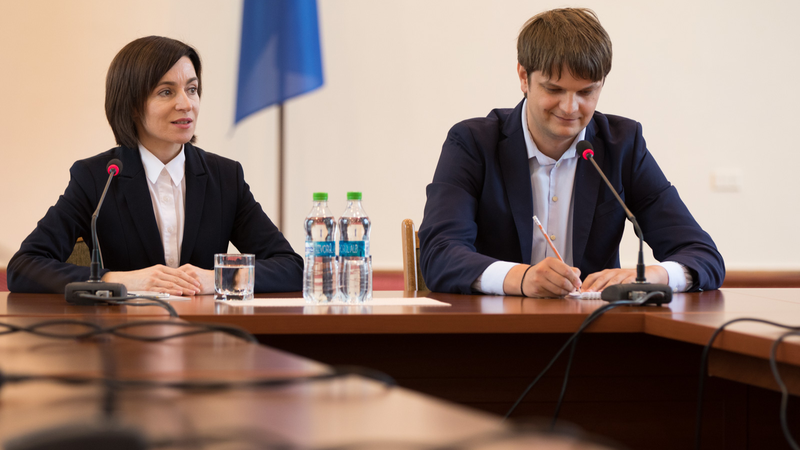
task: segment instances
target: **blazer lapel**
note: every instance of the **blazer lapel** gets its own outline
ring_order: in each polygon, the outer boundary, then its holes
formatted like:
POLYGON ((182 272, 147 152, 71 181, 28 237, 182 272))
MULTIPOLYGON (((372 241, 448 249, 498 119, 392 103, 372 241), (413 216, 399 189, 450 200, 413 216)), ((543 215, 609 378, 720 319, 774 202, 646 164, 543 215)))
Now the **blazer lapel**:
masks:
POLYGON ((157 224, 155 219, 154 210, 147 184, 146 175, 138 150, 123 148, 121 155, 124 170, 120 171, 118 183, 120 189, 123 193, 133 223, 139 235, 143 247, 149 260, 149 265, 165 264, 163 246, 157 224))
MULTIPOLYGON (((600 188, 606 188, 599 174, 589 161, 579 157, 575 176, 573 214, 573 267, 580 267, 586 248, 593 220, 600 188)), ((587 127, 585 139, 593 144, 594 158, 600 168, 602 167, 605 153, 602 141, 594 139, 596 126, 593 119, 587 127)))
POLYGON ((530 173, 527 154, 521 122, 522 106, 524 102, 520 102, 510 115, 508 120, 504 125, 502 131, 506 138, 498 142, 498 155, 502 178, 512 213, 519 240, 523 263, 530 264, 533 226, 532 222, 533 210, 533 202, 530 173))
POLYGON ((208 176, 206 170, 205 163, 197 150, 191 144, 187 143, 184 148, 186 159, 185 171, 186 183, 185 211, 184 230, 183 240, 181 246, 181 265, 188 263, 195 245, 201 222, 208 176))

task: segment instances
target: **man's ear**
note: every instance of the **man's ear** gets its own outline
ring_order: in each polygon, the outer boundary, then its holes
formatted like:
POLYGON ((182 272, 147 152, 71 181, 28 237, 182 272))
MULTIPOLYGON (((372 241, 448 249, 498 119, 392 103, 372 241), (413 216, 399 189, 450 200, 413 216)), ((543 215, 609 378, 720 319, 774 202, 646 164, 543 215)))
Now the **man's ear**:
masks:
POLYGON ((527 99, 527 95, 529 87, 529 79, 528 74, 525 68, 519 63, 517 65, 517 70, 520 82, 521 91, 524 93, 527 99))

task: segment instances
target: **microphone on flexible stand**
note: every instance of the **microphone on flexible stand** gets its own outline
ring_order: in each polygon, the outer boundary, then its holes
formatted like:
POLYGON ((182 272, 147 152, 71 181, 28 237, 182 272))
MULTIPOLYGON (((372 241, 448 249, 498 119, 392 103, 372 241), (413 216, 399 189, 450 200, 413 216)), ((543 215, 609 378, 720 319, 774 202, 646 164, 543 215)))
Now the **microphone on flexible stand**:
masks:
POLYGON ((634 283, 613 285, 605 288, 601 294, 601 298, 608 302, 613 302, 627 300, 638 300, 653 292, 661 292, 662 296, 655 295, 644 303, 660 305, 664 303, 670 303, 672 296, 672 288, 665 284, 652 284, 647 282, 645 276, 645 268, 643 254, 643 234, 635 218, 595 161, 591 143, 585 140, 579 141, 576 148, 586 160, 590 161, 624 210, 628 219, 632 222, 635 232, 639 239, 639 251, 636 269, 636 279, 634 283))
POLYGON ((103 302, 95 299, 83 298, 84 295, 103 297, 126 297, 127 289, 123 284, 102 282, 99 271, 102 267, 102 258, 97 237, 96 223, 99 212, 114 176, 120 173, 123 165, 119 159, 113 159, 106 165, 109 176, 95 211, 92 216, 91 227, 93 249, 91 257, 90 276, 88 282, 75 282, 67 284, 65 290, 65 297, 68 303, 83 305, 91 305, 103 302))

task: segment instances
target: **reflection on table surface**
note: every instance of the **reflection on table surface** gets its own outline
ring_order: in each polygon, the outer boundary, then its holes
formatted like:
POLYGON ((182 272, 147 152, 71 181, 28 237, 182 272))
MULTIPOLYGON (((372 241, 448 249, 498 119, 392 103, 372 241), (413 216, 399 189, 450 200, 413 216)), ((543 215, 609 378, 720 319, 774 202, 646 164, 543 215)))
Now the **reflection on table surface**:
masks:
MULTIPOLYGON (((180 315, 231 315, 274 314, 281 315, 360 314, 364 315, 379 314, 434 314, 447 315, 470 314, 588 314, 607 303, 600 300, 582 300, 558 298, 525 298, 512 296, 464 295, 425 292, 375 291, 375 298, 427 297, 451 304, 449 308, 415 306, 407 307, 371 305, 367 303, 349 306, 311 305, 296 307, 229 306, 215 301, 212 295, 196 296, 187 301, 176 301, 171 303, 180 315)), ((623 307, 608 314, 615 314, 635 312, 657 314, 721 312, 741 312, 794 311, 800 308, 800 289, 726 289, 695 293, 675 293, 672 302, 663 306, 623 307)), ((56 314, 60 315, 111 314, 150 315, 162 315, 166 313, 156 307, 96 306, 79 306, 67 304, 62 295, 54 294, 20 294, 4 292, 0 294, 0 315, 56 314)), ((300 292, 273 294, 257 294, 256 298, 300 298, 300 292)))

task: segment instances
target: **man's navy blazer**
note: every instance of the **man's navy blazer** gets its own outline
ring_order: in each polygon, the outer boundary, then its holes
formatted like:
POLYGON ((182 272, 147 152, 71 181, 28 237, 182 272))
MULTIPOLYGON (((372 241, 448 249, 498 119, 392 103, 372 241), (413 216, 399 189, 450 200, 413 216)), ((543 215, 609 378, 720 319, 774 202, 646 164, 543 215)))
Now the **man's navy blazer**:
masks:
MULTIPOLYGON (((70 170, 71 179, 64 193, 23 243, 8 265, 8 286, 12 292, 48 292, 63 293, 66 283, 89 279, 89 268, 65 263, 78 237, 82 237, 92 249, 91 218, 107 180, 106 164, 115 157, 124 163, 120 174, 113 179, 97 220, 97 235, 104 265, 101 275, 108 271, 130 271, 165 263, 163 248, 146 179, 146 174, 137 149, 117 147, 93 157, 76 162, 70 170)), ((184 233, 181 247, 180 264, 191 264, 204 269, 213 269, 213 254, 227 253, 229 240, 241 253, 255 253, 255 292, 298 291, 302 289, 302 261, 255 200, 244 178, 242 165, 237 162, 202 150, 187 143, 184 147, 186 184, 184 233)))
MULTIPOLYGON (((495 109, 485 118, 470 119, 457 124, 450 130, 444 145, 432 183, 427 186, 427 201, 419 233, 421 244, 421 269, 427 286, 434 291, 471 294, 471 285, 489 265, 498 260, 530 264, 533 227, 533 198, 527 152, 521 123, 522 105, 521 101, 515 109, 495 109)), ((640 124, 629 119, 595 112, 586 130, 586 140, 592 142, 596 161, 636 218, 656 259, 660 261, 674 261, 688 267, 693 277, 692 290, 716 289, 721 285, 725 272, 723 260, 711 238, 694 219, 647 149, 640 124)), ((590 162, 580 158, 576 168, 573 205, 573 265, 581 270, 581 277, 609 268, 619 268, 619 247, 626 221, 625 213, 590 162)))

